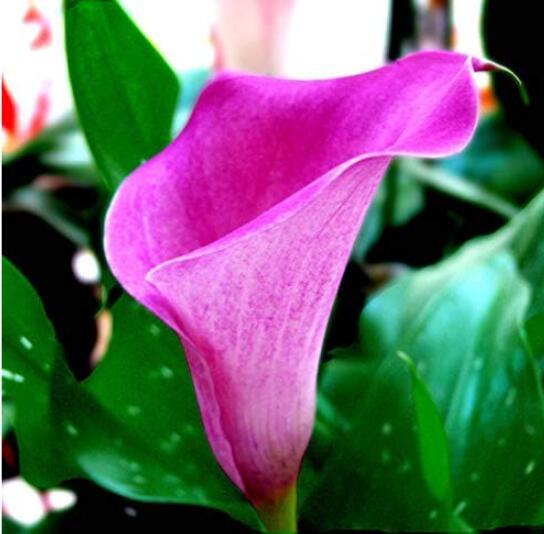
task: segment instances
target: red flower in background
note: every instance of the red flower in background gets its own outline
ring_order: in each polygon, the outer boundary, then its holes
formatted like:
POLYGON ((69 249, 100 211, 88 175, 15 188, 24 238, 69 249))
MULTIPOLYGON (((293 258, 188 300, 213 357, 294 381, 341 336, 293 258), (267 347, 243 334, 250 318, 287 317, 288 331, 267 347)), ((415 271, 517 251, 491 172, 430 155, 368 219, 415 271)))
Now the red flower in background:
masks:
POLYGON ((68 95, 69 88, 63 72, 65 68, 62 55, 61 2, 49 2, 41 7, 36 2, 9 2, 4 8, 5 30, 2 35, 4 48, 9 49, 4 66, 2 78, 2 123, 3 137, 2 152, 7 153, 14 152, 41 132, 46 125, 62 115, 69 106, 69 101, 64 95, 60 98, 57 90, 53 91, 53 87, 61 88, 61 94, 68 95))

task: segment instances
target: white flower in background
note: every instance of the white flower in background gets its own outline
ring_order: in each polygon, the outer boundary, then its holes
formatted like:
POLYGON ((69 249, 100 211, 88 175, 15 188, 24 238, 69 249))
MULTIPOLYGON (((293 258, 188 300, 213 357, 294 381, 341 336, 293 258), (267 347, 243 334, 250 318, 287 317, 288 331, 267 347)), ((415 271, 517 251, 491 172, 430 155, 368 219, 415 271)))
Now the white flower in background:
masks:
POLYGON ((382 65, 385 61, 391 4, 389 0, 207 0, 177 2, 157 0, 152 4, 138 0, 122 0, 123 7, 176 71, 208 67, 223 68, 287 76, 294 78, 323 78, 356 73, 382 65))
POLYGON ((222 68, 235 69, 264 74, 279 74, 282 70, 285 39, 287 33, 290 16, 295 0, 219 0, 218 5, 218 18, 213 37, 216 50, 216 68, 222 68))
MULTIPOLYGON (((466 0, 455 0, 452 4, 452 15, 454 32, 453 39, 453 49, 457 51, 481 58, 485 57, 481 28, 483 13, 483 0, 473 0, 469 2, 466 0)), ((477 86, 483 91, 490 90, 491 84, 490 74, 486 73, 482 73, 482 75, 476 79, 477 86)))
POLYGON ((214 53, 211 40, 211 28, 216 16, 216 0, 185 0, 181 1, 163 0, 144 1, 140 0, 121 0, 119 2, 138 27, 162 54, 174 71, 178 72, 212 66, 214 58, 214 53))
POLYGON ((295 78, 323 78, 353 74, 380 66, 385 62, 388 33, 390 4, 388 0, 378 2, 370 0, 218 0, 218 20, 214 35, 218 67, 279 75, 295 78))
POLYGON ((10 153, 16 150, 39 133, 44 127, 57 121, 71 109, 72 102, 64 56, 64 44, 62 18, 62 4, 60 0, 48 1, 11 0, 3 4, 2 11, 1 46, 4 51, 2 81, 2 151, 10 153))
POLYGON ((285 48, 285 55, 282 73, 289 77, 307 79, 318 78, 327 78, 354 74, 380 67, 386 62, 390 20, 391 4, 390 0, 295 0, 285 48))

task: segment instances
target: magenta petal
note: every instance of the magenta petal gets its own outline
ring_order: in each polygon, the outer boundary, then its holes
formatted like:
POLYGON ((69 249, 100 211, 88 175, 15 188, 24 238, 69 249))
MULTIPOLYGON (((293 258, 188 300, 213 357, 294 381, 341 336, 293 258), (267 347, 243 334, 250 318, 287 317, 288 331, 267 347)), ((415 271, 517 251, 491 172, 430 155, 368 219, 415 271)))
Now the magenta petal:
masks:
POLYGON ((472 78, 476 64, 468 57, 443 51, 416 54, 378 70, 358 76, 315 82, 302 82, 236 74, 216 80, 203 92, 186 129, 170 146, 127 178, 113 200, 106 223, 106 252, 111 268, 126 289, 179 333, 187 353, 207 435, 217 459, 228 475, 255 502, 274 499, 294 482, 312 430, 315 406, 317 368, 324 334, 333 301, 353 243, 374 192, 392 156, 399 154, 432 157, 447 155, 462 149, 471 137, 477 118, 477 92, 472 78))

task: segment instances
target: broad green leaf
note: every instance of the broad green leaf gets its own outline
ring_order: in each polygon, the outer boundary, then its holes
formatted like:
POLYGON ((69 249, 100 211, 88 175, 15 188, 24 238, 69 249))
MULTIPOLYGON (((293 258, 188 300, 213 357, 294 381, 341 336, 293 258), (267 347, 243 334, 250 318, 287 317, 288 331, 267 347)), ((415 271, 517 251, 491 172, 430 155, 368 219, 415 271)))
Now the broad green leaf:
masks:
POLYGON ((337 411, 339 424, 326 461, 303 508, 306 521, 321 528, 349 528, 395 530, 459 530, 465 528, 491 528, 503 525, 542 523, 539 510, 544 502, 544 408, 536 366, 523 338, 521 327, 531 296, 527 283, 520 277, 513 257, 508 251, 483 254, 481 242, 471 246, 448 261, 400 279, 372 300, 362 315, 362 346, 358 355, 352 351, 348 359, 330 361, 323 370, 321 394, 337 411), (435 476, 446 471, 444 456, 429 459, 428 449, 434 439, 437 449, 445 449, 440 443, 439 422, 426 410, 428 437, 421 438, 422 399, 411 402, 419 397, 397 355, 400 350, 410 355, 427 386, 433 400, 444 423, 451 455, 452 489, 453 498, 448 506, 448 481, 430 477, 430 467, 441 466, 435 476))
POLYGON ((179 90, 177 78, 157 51, 142 34, 120 7, 115 0, 65 0, 65 25, 67 58, 72 89, 80 123, 96 162, 109 188, 114 190, 124 178, 141 163, 155 154, 169 142, 174 112, 179 90))
POLYGON ((3 387, 7 395, 14 403, 13 422, 18 440, 22 475, 37 486, 48 486, 63 478, 67 471, 62 455, 55 437, 55 431, 48 423, 51 411, 50 387, 55 365, 63 353, 56 340, 53 328, 47 317, 39 297, 25 278, 9 261, 2 258, 2 286, 3 290, 2 309, 3 345, 3 387))
POLYGON ((475 263, 472 255, 477 249, 466 250, 450 262, 405 279, 387 290, 369 305, 362 319, 362 353, 388 354, 399 349, 412 355, 438 406, 445 423, 451 450, 455 492, 466 519, 477 528, 491 528, 513 524, 534 524, 540 521, 535 515, 544 498, 544 407, 536 365, 525 343, 522 328, 530 297, 528 286, 517 274, 512 258, 504 252, 486 259, 484 263, 475 263))
POLYGON ((77 383, 65 366, 62 354, 37 296, 31 286, 15 268, 6 262, 4 270, 4 335, 5 339, 4 378, 8 395, 15 403, 15 429, 20 448, 23 472, 28 481, 38 486, 52 486, 63 480, 85 477, 116 493, 138 500, 199 505, 217 508, 255 528, 260 526, 253 509, 220 470, 209 447, 203 430, 190 376, 179 340, 169 329, 128 297, 122 297, 113 308, 113 338, 103 361, 85 382, 77 383), (9 302, 18 304, 13 308, 9 308, 9 302))
MULTIPOLYGON (((415 530, 447 530, 454 521, 450 502, 436 498, 425 476, 418 433, 416 408, 413 401, 413 383, 406 365, 396 356, 382 360, 372 358, 361 362, 360 351, 354 359, 334 359, 324 365, 320 387, 319 412, 318 421, 323 424, 323 405, 335 416, 324 421, 333 434, 326 448, 321 451, 322 463, 316 465, 310 489, 302 488, 302 520, 311 529, 327 530, 331 529, 390 530, 396 531, 415 530)), ((303 472, 303 483, 307 483, 308 475, 303 472)))
POLYGON ((541 364, 543 370, 544 372, 544 312, 540 312, 532 316, 525 324, 529 345, 535 357, 541 364))

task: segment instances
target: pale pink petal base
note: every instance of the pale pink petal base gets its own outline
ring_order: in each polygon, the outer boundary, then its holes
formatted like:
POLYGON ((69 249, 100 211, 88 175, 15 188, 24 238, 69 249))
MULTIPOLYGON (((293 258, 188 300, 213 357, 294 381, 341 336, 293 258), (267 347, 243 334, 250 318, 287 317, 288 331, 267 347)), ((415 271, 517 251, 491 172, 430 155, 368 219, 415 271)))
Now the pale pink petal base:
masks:
POLYGON ((178 332, 185 347, 207 435, 218 461, 230 478, 255 503, 275 499, 294 483, 314 422, 317 368, 328 317, 354 241, 374 193, 393 155, 437 157, 457 152, 467 144, 476 126, 478 107, 473 72, 478 65, 465 56, 444 52, 425 52, 359 76, 315 82, 303 82, 244 75, 226 76, 211 83, 201 96, 187 127, 170 146, 127 178, 115 196, 106 220, 106 253, 113 272, 128 291, 178 332))

